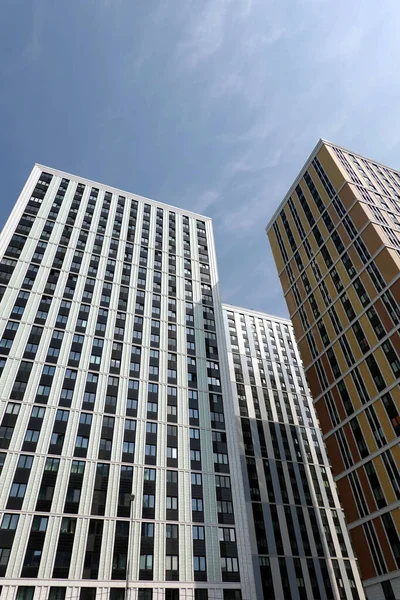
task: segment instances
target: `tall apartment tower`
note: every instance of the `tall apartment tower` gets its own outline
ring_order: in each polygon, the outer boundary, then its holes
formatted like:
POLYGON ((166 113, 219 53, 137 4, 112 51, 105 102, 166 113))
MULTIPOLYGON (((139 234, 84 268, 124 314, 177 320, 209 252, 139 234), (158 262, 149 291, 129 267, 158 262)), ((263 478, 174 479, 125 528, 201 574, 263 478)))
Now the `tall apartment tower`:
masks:
POLYGON ((342 503, 368 598, 392 600, 400 597, 400 449, 399 445, 400 423, 400 336, 400 173, 382 165, 321 140, 317 145, 268 226, 267 230, 296 337, 342 503))
POLYGON ((267 600, 291 600, 364 599, 364 593, 322 437, 309 392, 290 321, 250 310, 224 305, 225 328, 228 347, 230 379, 235 400, 234 407, 248 518, 250 525, 251 552, 257 587, 257 598, 267 600))
POLYGON ((227 374, 227 355, 211 221, 203 217, 36 164, 0 237, 0 490, 0 571, 2 600, 252 600, 256 597, 250 550, 230 388, 227 374))

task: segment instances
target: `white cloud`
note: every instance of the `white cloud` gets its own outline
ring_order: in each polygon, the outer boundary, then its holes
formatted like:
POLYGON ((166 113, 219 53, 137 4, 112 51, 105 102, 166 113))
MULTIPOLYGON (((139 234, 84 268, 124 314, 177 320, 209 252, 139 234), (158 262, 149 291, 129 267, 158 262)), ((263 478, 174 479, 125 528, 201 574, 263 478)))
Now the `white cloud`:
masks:
POLYGON ((193 3, 193 15, 187 27, 187 32, 183 40, 178 43, 177 48, 177 60, 179 64, 191 69, 196 68, 201 63, 217 52, 223 43, 228 12, 233 0, 202 0, 203 7, 200 13, 196 13, 193 3))

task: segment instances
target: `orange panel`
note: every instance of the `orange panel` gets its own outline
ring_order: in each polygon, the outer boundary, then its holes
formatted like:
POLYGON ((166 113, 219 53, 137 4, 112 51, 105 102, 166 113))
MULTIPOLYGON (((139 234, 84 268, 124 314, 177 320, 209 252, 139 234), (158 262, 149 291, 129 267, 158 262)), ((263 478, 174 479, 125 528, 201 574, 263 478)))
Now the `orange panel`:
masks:
POLYGON ((362 525, 350 530, 350 535, 355 553, 359 560, 358 564, 361 574, 362 579, 369 579, 374 577, 377 575, 371 555, 368 542, 363 529, 362 525))
POLYGON ((355 196, 351 187, 347 182, 343 187, 339 194, 339 196, 346 209, 349 210, 350 208, 354 203, 357 199, 355 196))
POLYGON ((375 263, 382 276, 388 285, 398 274, 399 272, 399 267, 394 260, 392 253, 389 249, 385 248, 373 259, 375 263))
POLYGON ((389 546, 387 538, 384 529, 383 525, 380 518, 377 518, 372 521, 375 528, 376 533, 379 540, 380 546, 386 562, 389 571, 393 571, 397 569, 395 561, 393 557, 393 554, 389 546))
POLYGON ((296 314, 291 316, 292 322, 293 327, 296 340, 299 340, 304 333, 300 318, 297 312, 296 314))
POLYGON ((299 342, 298 346, 301 357, 303 362, 305 366, 309 365, 312 361, 312 358, 311 353, 306 339, 305 337, 299 342))
POLYGON ((360 517, 358 512, 357 507, 349 481, 347 477, 344 477, 336 482, 341 503, 345 511, 346 519, 348 523, 358 520, 360 517))
POLYGON ((400 354, 400 335, 399 331, 397 331, 389 338, 393 345, 399 356, 400 354))
POLYGON ((362 239, 372 255, 374 255, 382 246, 387 244, 386 236, 382 232, 379 226, 372 223, 370 223, 366 228, 361 235, 362 239))
POLYGON ((370 513, 371 513, 377 510, 377 506, 373 495, 366 475, 363 467, 359 467, 356 472, 358 475, 362 489, 363 489, 364 494, 370 513))
POLYGON ((400 304, 400 280, 399 278, 390 288, 390 290, 398 304, 400 304))
POLYGON ((294 295, 292 290, 289 290, 286 295, 285 298, 288 308, 289 314, 292 318, 292 316, 297 310, 297 305, 295 300, 294 295))
POLYGON ((288 275, 286 269, 285 269, 281 272, 280 276, 280 280, 284 295, 288 290, 289 290, 291 286, 288 275))
POLYGON ((334 476, 338 475, 345 470, 345 467, 343 461, 337 441, 335 435, 330 435, 325 441, 330 462, 332 466, 332 471, 334 476))
POLYGON ((327 355, 321 355, 321 360, 326 376, 330 385, 331 384, 333 383, 335 379, 332 372, 329 362, 326 356, 327 355))
POLYGON ((350 451, 353 458, 354 463, 358 463, 361 459, 356 442, 355 442, 353 434, 350 426, 347 422, 343 427, 342 429, 345 436, 347 440, 350 451))
POLYGON ((375 303, 374 302, 374 306, 379 316, 386 331, 386 332, 390 331, 393 327, 393 323, 386 310, 381 299, 377 299, 375 303))
POLYGON ((342 401, 338 390, 336 386, 332 388, 331 392, 334 398, 335 404, 341 420, 342 420, 346 419, 347 415, 344 409, 342 401))
POLYGON ((324 434, 328 433, 333 427, 329 414, 324 398, 322 398, 315 404, 315 408, 322 432, 324 434))
POLYGON ((314 365, 313 365, 306 371, 307 381, 309 386, 313 397, 315 398, 320 395, 322 391, 316 371, 316 369, 314 365))
POLYGON ((370 220, 364 209, 365 205, 361 203, 356 203, 350 211, 349 215, 354 225, 359 232, 370 220))

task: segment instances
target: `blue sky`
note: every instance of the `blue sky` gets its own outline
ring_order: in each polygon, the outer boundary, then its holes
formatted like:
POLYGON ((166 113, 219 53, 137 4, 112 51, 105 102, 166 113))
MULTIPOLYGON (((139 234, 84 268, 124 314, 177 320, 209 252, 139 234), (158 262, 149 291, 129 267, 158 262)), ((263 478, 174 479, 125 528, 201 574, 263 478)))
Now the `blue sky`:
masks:
POLYGON ((400 3, 396 0, 362 0, 154 0, 3 0, 0 28, 0 110, 2 125, 0 140, 2 195, 0 201, 0 223, 2 227, 34 162, 39 162, 161 201, 213 216, 223 301, 283 316, 288 316, 264 228, 318 139, 323 137, 400 169, 400 3))

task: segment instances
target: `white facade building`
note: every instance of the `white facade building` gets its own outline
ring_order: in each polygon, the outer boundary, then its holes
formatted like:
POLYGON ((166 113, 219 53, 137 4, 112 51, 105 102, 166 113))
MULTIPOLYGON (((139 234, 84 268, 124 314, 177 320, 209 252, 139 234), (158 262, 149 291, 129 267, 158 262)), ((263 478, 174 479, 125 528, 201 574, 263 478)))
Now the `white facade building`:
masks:
POLYGON ((0 490, 0 568, 2 600, 123 600, 126 587, 128 600, 253 600, 256 596, 245 507, 227 367, 227 358, 211 219, 181 210, 36 164, 0 237, 0 490))
POLYGON ((349 538, 322 437, 305 377, 290 321, 239 307, 223 305, 231 384, 248 518, 250 528, 251 550, 257 589, 256 597, 261 599, 326 600, 360 600, 365 598, 356 562, 349 538))

